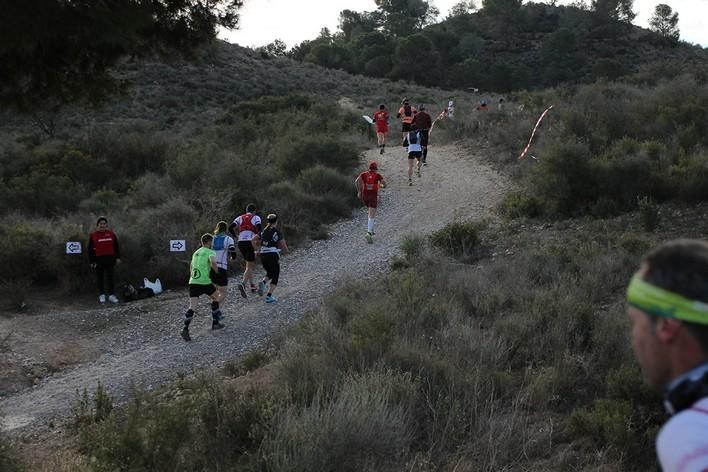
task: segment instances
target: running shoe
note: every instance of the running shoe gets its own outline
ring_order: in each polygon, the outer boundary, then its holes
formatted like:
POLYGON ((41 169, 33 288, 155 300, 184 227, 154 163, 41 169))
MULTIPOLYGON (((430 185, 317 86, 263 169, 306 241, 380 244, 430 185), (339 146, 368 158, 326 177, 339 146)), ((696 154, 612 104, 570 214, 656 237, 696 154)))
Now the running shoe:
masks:
POLYGON ((223 319, 224 317, 224 316, 220 310, 215 311, 217 312, 212 312, 212 317, 215 322, 217 322, 223 319))
POLYGON ((383 146, 380 150, 380 154, 383 154, 384 153, 384 149, 383 146))
POLYGON ((250 285, 250 290, 253 294, 257 293, 257 287, 253 284, 250 285))
POLYGON ((212 325, 212 330, 217 330, 222 329, 226 326, 225 325, 219 322, 213 322, 212 325))
POLYGON ((182 329, 181 333, 180 333, 182 338, 186 341, 191 341, 191 339, 188 328, 187 329, 186 327, 182 329))
POLYGON ((257 292, 258 296, 262 296, 265 293, 266 285, 264 281, 260 281, 258 284, 258 287, 257 292))
POLYGON ((247 296, 245 288, 243 284, 244 283, 238 283, 237 286, 240 293, 243 298, 247 298, 247 296))
POLYGON ((273 303, 277 301, 277 300, 274 296, 270 295, 267 295, 265 298, 265 302, 268 303, 273 303))
POLYGON ((117 297, 113 294, 112 294, 108 297, 108 301, 111 303, 115 304, 119 303, 119 301, 117 297))
POLYGON ((106 302, 106 296, 104 294, 100 294, 102 295, 99 295, 99 303, 101 304, 105 304, 106 302))
POLYGON ((367 232, 366 236, 365 236, 367 243, 372 244, 373 242, 373 234, 371 232, 367 232))
POLYGON ((408 185, 411 186, 413 185, 412 181, 410 178, 408 181, 408 185))

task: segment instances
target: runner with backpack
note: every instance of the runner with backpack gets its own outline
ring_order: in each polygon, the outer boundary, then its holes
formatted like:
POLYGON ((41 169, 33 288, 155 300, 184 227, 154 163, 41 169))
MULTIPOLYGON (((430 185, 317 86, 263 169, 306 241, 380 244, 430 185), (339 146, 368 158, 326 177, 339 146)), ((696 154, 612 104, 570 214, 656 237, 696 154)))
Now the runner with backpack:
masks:
POLYGON ((418 177, 421 177, 421 161, 422 155, 421 134, 419 130, 413 125, 407 134, 408 150, 408 185, 412 187, 412 177, 414 161, 415 159, 416 167, 416 173, 418 177))
POLYGON ((246 267, 241 281, 237 286, 243 298, 247 298, 246 289, 246 284, 250 284, 250 289, 252 293, 256 293, 257 289, 253 281, 253 271, 255 267, 255 250, 252 242, 253 238, 261 232, 261 219, 256 213, 256 205, 252 203, 247 205, 245 213, 237 217, 229 226, 229 232, 238 238, 237 245, 246 262, 246 267))

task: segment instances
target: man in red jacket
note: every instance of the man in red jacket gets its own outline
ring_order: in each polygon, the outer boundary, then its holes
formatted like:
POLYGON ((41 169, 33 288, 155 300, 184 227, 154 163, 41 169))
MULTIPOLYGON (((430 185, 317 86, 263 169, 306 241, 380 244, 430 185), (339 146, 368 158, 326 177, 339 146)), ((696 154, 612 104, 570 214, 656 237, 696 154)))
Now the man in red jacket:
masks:
POLYGON ((97 219, 96 230, 89 235, 88 252, 91 267, 95 269, 97 278, 97 285, 99 293, 99 303, 105 304, 107 300, 112 303, 118 303, 118 299, 114 292, 114 270, 115 264, 120 262, 120 251, 117 236, 108 227, 106 216, 101 216, 97 219), (106 290, 104 290, 104 274, 107 282, 108 299, 106 299, 106 290))
POLYGON ((372 161, 369 165, 369 170, 361 173, 354 182, 358 191, 357 195, 364 203, 368 210, 368 221, 366 239, 368 243, 373 243, 374 227, 374 220, 378 203, 378 192, 379 186, 385 187, 385 182, 383 176, 377 172, 378 168, 377 163, 372 161))

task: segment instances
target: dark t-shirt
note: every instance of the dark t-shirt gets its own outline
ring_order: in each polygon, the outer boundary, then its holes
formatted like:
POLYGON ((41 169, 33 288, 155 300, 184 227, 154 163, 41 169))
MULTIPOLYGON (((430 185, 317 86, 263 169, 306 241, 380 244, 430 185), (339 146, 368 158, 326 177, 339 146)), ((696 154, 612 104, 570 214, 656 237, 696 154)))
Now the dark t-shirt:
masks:
POLYGON ((261 253, 278 252, 278 243, 283 239, 283 235, 277 228, 273 227, 267 227, 263 232, 261 236, 261 253))
POLYGON ((423 130, 428 129, 432 126, 432 120, 429 114, 425 111, 421 111, 415 116, 413 120, 413 124, 419 129, 423 130))

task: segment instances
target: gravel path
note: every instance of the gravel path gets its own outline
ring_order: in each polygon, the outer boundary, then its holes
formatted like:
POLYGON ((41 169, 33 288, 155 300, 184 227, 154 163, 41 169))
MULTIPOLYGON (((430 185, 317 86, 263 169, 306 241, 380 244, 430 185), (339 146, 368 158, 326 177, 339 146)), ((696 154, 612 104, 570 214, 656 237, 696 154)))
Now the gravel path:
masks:
POLYGON ((491 215, 502 195, 508 181, 470 152, 454 145, 430 148, 429 165, 423 168, 422 178, 414 178, 414 186, 408 187, 405 174, 406 158, 403 148, 391 148, 381 157, 376 149, 365 153, 365 160, 375 159, 389 186, 381 194, 374 245, 365 242, 366 214, 364 209, 356 210, 351 219, 339 222, 330 228, 330 237, 282 258, 281 282, 277 294, 279 302, 268 305, 255 295, 243 300, 231 282, 229 296, 222 306, 227 329, 215 332, 210 331, 210 310, 205 299, 192 325, 192 343, 186 343, 178 336, 187 299, 184 291, 170 292, 155 298, 107 308, 49 313, 31 323, 41 323, 48 335, 78 337, 96 352, 89 360, 49 375, 32 387, 0 398, 4 417, 3 428, 14 435, 36 435, 57 427, 68 416, 78 390, 86 388, 92 391, 100 380, 118 404, 127 400, 132 384, 149 389, 170 381, 178 374, 220 365, 226 360, 236 358, 264 343, 275 332, 299 319, 309 310, 316 308, 323 296, 330 292, 337 283, 350 278, 374 277, 386 270, 391 257, 398 253, 401 237, 410 234, 428 234, 458 215, 475 219, 491 215))

